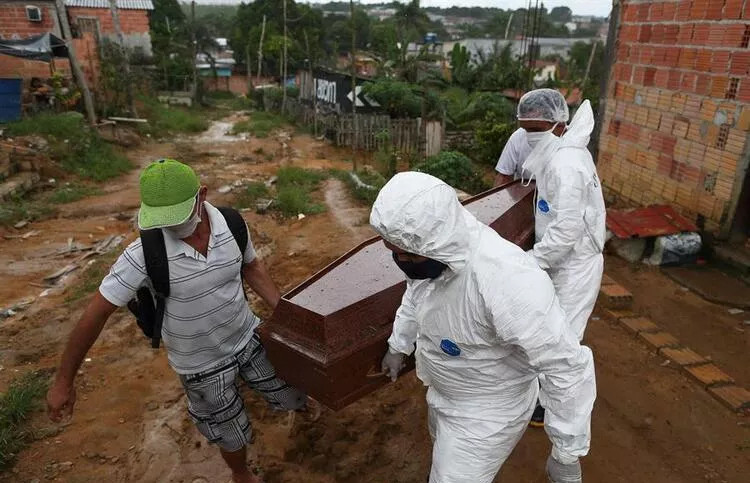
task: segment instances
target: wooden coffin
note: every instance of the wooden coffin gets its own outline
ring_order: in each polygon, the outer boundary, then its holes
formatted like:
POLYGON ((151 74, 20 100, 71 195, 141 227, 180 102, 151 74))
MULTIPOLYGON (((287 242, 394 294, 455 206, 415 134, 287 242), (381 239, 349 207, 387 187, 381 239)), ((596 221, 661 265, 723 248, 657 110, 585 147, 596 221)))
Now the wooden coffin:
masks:
MULTIPOLYGON (((279 375, 288 382, 305 390, 314 398, 331 409, 338 410, 380 387, 389 380, 380 373, 380 362, 386 350, 395 314, 405 288, 405 276, 393 262, 391 254, 378 236, 359 245, 301 284, 283 297, 270 320, 259 328, 260 336, 279 375)), ((533 186, 525 187, 518 181, 468 199, 464 204, 479 220, 489 225, 505 238, 528 250, 533 244, 533 186)))

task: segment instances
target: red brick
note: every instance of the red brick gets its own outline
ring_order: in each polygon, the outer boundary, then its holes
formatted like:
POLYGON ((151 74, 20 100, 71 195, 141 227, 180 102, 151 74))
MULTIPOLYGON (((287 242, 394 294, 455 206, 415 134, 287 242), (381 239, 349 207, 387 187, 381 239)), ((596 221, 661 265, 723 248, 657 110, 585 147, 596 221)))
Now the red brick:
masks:
POLYGON ((669 69, 658 69, 655 75, 654 82, 654 86, 666 89, 668 84, 669 76, 669 69))
POLYGON ((703 49, 697 52, 695 63, 695 70, 703 72, 710 72, 713 52, 711 50, 703 49))
POLYGON ((676 9, 676 13, 675 20, 680 21, 685 21, 691 18, 690 16, 693 0, 680 0, 680 1, 676 9))
POLYGON ((637 20, 637 5, 631 4, 625 4, 623 10, 622 17, 624 22, 632 22, 637 20))
POLYGON ((731 55, 731 59, 729 73, 737 75, 746 75, 750 74, 750 51, 734 51, 731 55))
POLYGON ((600 287, 600 296, 606 307, 619 309, 628 308, 632 305, 632 294, 625 288, 619 285, 608 285, 600 287))
POLYGON ((655 24, 651 30, 650 37, 652 43, 657 43, 659 44, 664 43, 665 25, 661 24, 655 24))
POLYGON ((708 388, 709 393, 727 407, 733 411, 742 413, 746 413, 750 412, 750 391, 738 386, 732 385, 724 385, 726 386, 712 387, 708 388))
POLYGON ((741 24, 731 24, 723 27, 722 47, 738 48, 742 47, 743 39, 745 31, 745 25, 741 24))
POLYGON ((703 365, 694 366, 686 368, 686 371, 694 378, 704 386, 709 387, 724 384, 731 384, 735 382, 731 377, 722 371, 714 364, 705 364, 703 365))
POLYGON ((708 20, 718 20, 722 19, 724 3, 724 0, 715 0, 708 2, 708 4, 705 18, 708 20))
POLYGON ((619 317, 618 319, 625 328, 636 335, 642 332, 659 332, 660 328, 649 319, 642 317, 619 317))
POLYGON ((718 50, 713 52, 711 64, 711 72, 716 73, 724 74, 728 72, 729 66, 730 52, 718 50))
POLYGON ((660 354, 680 366, 687 366, 700 364, 704 364, 708 361, 703 357, 688 348, 670 348, 666 347, 659 350, 660 354))
POLYGON ((709 33, 706 45, 711 46, 719 47, 724 45, 724 39, 726 28, 726 26, 722 25, 714 25, 710 26, 706 25, 706 27, 710 28, 710 33, 709 33))
POLYGON ((660 331, 660 332, 639 331, 638 333, 638 337, 645 341, 650 346, 658 351, 660 349, 666 347, 675 347, 679 345, 679 341, 674 336, 669 333, 660 331))
POLYGON ((726 0, 723 14, 725 19, 738 19, 742 18, 742 8, 745 0, 726 0))
POLYGON ((663 42, 673 45, 677 44, 678 39, 680 31, 680 26, 676 25, 666 25, 664 32, 663 42))
POLYGON ((695 93, 699 95, 703 95, 707 96, 710 92, 711 80, 711 75, 699 74, 698 73, 696 82, 695 93))
POLYGON ((650 4, 648 3, 643 3, 638 6, 638 9, 637 20, 643 22, 648 21, 649 17, 650 4))
POLYGON ((641 26, 639 32, 638 38, 638 42, 643 43, 650 43, 652 36, 652 29, 651 25, 646 24, 641 26))
POLYGON ((724 98, 729 84, 729 79, 725 77, 714 77, 712 81, 710 97, 719 98, 724 98))
POLYGON ((654 84, 654 80, 657 70, 656 68, 650 67, 645 68, 643 83, 644 86, 653 86, 654 84))
POLYGON ((707 24, 694 24, 693 31, 692 44, 704 46, 708 44, 708 40, 711 32, 711 26, 707 24))
POLYGON ((708 0, 693 0, 690 4, 690 9, 689 18, 692 20, 705 20, 708 7, 708 0))
POLYGON ((740 87, 738 92, 737 99, 742 102, 750 102, 750 78, 744 78, 740 83, 740 87))
POLYGON ((639 50, 640 64, 650 65, 653 63, 654 53, 654 48, 650 46, 642 46, 639 50))
POLYGON ((693 24, 683 24, 679 26, 679 33, 677 41, 678 45, 687 45, 692 43, 693 35, 693 24))
POLYGON ((668 85, 668 89, 678 91, 676 90, 680 90, 680 87, 682 79, 682 72, 678 70, 673 70, 669 72, 668 85))
POLYGON ((659 156, 658 167, 657 169, 659 173, 664 176, 669 176, 674 161, 672 157, 667 155, 661 154, 659 156))
POLYGON ((695 92, 697 75, 689 72, 682 75, 682 79, 680 85, 680 90, 690 92, 695 92))

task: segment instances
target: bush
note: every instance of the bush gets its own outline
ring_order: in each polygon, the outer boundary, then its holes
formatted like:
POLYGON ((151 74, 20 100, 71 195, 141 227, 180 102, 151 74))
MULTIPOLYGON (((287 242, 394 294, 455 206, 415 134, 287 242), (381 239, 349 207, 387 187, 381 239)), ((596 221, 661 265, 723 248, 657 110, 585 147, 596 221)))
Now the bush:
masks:
POLYGON ((44 137, 49 141, 51 157, 59 161, 64 169, 90 179, 101 181, 120 175, 132 169, 133 165, 128 159, 116 151, 93 130, 89 128, 80 114, 75 112, 70 112, 61 114, 42 114, 8 124, 6 130, 7 135, 12 136, 39 135, 44 137))
POLYGON ((13 197, 0 203, 0 225, 8 226, 12 226, 18 222, 24 220, 33 221, 51 214, 55 211, 51 207, 43 203, 25 200, 17 197, 13 197))
POLYGON ((479 158, 484 163, 495 165, 503 149, 509 138, 516 129, 515 123, 501 122, 494 113, 488 113, 483 122, 476 127, 474 138, 477 152, 475 159, 479 158))
POLYGON ((266 138, 271 132, 280 128, 286 124, 285 120, 282 116, 268 112, 258 112, 253 112, 248 120, 240 121, 233 125, 232 133, 235 134, 246 132, 258 138, 266 138))
POLYGON ((62 204, 74 202, 89 196, 100 194, 100 190, 94 187, 75 183, 68 183, 67 185, 61 186, 54 191, 47 197, 47 201, 54 204, 62 204))
POLYGON ((432 175, 442 180, 453 187, 471 194, 476 194, 488 188, 487 184, 483 180, 481 174, 471 160, 462 153, 450 151, 443 151, 437 155, 430 157, 423 163, 415 167, 415 170, 432 175))

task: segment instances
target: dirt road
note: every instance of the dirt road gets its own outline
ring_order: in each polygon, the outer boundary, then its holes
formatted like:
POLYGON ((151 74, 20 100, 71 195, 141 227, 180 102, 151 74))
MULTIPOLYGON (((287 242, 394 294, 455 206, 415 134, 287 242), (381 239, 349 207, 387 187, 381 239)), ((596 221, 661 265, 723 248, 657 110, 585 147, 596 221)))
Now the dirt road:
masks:
MULTIPOLYGON (((76 414, 69 426, 55 427, 40 413, 33 418, 39 437, 21 455, 14 469, 0 476, 0 481, 131 482, 225 482, 230 479, 215 449, 208 446, 189 422, 181 389, 163 354, 152 352, 126 312, 120 310, 108 324, 79 375, 76 414)), ((750 422, 729 412, 704 391, 598 312, 585 337, 597 361, 598 398, 594 416, 592 451, 582 464, 588 482, 745 482, 750 468, 750 422)), ((261 399, 247 392, 247 407, 255 422, 252 455, 267 482, 424 482, 431 464, 423 385, 411 374, 339 412, 325 412, 316 423, 267 410, 261 399)), ((69 237, 87 240, 114 233, 135 236, 128 218, 138 207, 136 172, 107 185, 105 194, 67 206, 59 218, 33 224, 40 235, 23 240, 0 240, 0 307, 42 291, 30 284, 65 265, 67 260, 44 256, 66 245, 69 237)), ((167 144, 145 146, 129 154, 141 165, 156 157, 178 157, 193 165, 211 189, 210 198, 217 204, 230 203, 237 190, 219 196, 216 190, 239 179, 266 180, 284 163, 320 168, 347 167, 348 152, 340 152, 305 135, 245 140, 225 137, 223 128, 215 126, 208 133, 167 144)), ((351 199, 341 183, 330 179, 316 196, 327 205, 327 212, 300 220, 286 220, 245 212, 255 243, 278 283, 288 290, 370 234, 366 210, 351 199)), ((608 259, 608 272, 636 294, 636 303, 683 338, 718 361, 737 379, 748 386, 748 338, 720 315, 723 309, 682 291, 656 270, 636 271, 618 261, 608 259)), ((70 288, 37 300, 23 316, 0 321, 0 391, 15 374, 31 369, 55 367, 63 341, 85 305, 85 300, 66 303, 70 288)), ((549 444, 543 431, 529 429, 496 481, 541 483, 549 444)), ((66 286, 74 288, 81 273, 73 272, 66 286)), ((252 304, 263 316, 269 313, 255 298, 252 304)))

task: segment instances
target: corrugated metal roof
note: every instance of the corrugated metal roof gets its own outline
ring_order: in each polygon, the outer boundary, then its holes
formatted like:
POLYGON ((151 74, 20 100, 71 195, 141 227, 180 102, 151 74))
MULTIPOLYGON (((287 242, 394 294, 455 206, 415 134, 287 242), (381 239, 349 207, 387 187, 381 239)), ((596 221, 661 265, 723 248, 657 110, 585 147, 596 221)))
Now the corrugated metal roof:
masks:
POLYGON ((629 238, 643 238, 666 235, 683 232, 693 232, 698 231, 697 226, 689 220, 677 213, 671 206, 663 205, 653 205, 647 207, 629 210, 616 210, 611 208, 607 210, 606 226, 618 238, 624 239, 629 238))
MULTIPOLYGON (((155 9, 151 0, 117 0, 117 4, 118 8, 123 9, 146 10, 151 10, 155 9)), ((97 8, 109 8, 109 0, 63 0, 66 6, 74 7, 97 8)))

